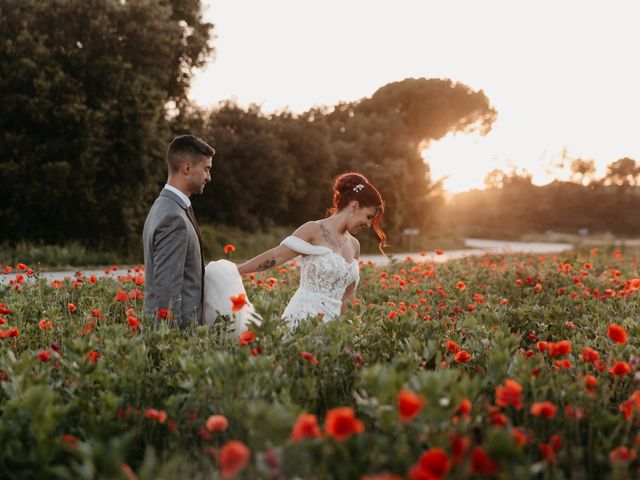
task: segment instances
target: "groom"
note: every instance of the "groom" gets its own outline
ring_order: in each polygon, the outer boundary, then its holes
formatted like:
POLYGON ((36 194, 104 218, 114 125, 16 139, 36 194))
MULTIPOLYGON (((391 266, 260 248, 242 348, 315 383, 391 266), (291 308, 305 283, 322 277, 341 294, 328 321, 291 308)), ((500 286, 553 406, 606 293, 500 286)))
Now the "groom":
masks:
POLYGON ((194 321, 198 324, 202 323, 203 288, 204 266, 201 234, 191 206, 190 195, 203 193, 204 187, 211 179, 210 171, 215 150, 201 139, 192 135, 182 135, 173 139, 168 148, 166 159, 168 166, 168 181, 149 211, 144 225, 143 238, 145 277, 144 309, 146 314, 161 317, 168 315, 182 330, 194 321))

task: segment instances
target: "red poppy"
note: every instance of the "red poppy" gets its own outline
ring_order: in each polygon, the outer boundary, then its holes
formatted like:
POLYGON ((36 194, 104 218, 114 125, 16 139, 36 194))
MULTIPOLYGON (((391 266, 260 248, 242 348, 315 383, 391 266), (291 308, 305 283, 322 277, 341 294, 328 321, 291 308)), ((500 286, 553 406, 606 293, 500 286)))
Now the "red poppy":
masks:
POLYGON ((457 343, 453 341, 449 340, 447 340, 446 345, 446 349, 450 352, 455 354, 459 352, 460 350, 460 345, 457 343))
POLYGON ((41 362, 45 362, 49 361, 51 354, 51 352, 47 350, 40 350, 38 354, 38 357, 41 362))
POLYGON ((595 350, 592 349, 588 347, 584 347, 582 351, 581 357, 583 361, 590 363, 594 363, 599 360, 599 353, 595 350))
POLYGON ((236 247, 232 244, 228 244, 224 246, 224 253, 227 254, 232 252, 236 250, 236 247))
POLYGON ((631 370, 631 368, 627 362, 623 361, 617 361, 612 367, 609 371, 610 374, 615 375, 620 375, 620 376, 628 374, 631 370))
POLYGON ((222 415, 212 415, 207 418, 206 424, 206 429, 211 432, 218 431, 224 431, 228 426, 228 421, 226 417, 222 415))
POLYGON ((419 460, 412 468, 410 472, 410 478, 413 480, 420 480, 424 479, 429 480, 439 480, 444 478, 451 468, 451 464, 444 449, 437 448, 432 448, 423 453, 419 460))
POLYGON ((538 351, 543 352, 547 350, 549 345, 548 342, 544 341, 539 341, 541 342, 537 342, 536 347, 538 351))
POLYGON ((223 445, 219 454, 219 461, 222 478, 227 479, 232 478, 239 474, 246 466, 250 457, 250 449, 243 443, 236 440, 232 440, 223 445))
POLYGON ((465 418, 469 418, 472 409, 472 405, 470 400, 465 398, 465 399, 461 400, 461 401, 456 411, 456 414, 460 415, 465 418))
POLYGON ((534 287, 535 292, 537 293, 541 292, 543 288, 541 284, 539 283, 537 283, 534 287))
POLYGON ((309 362, 312 366, 316 366, 318 363, 318 359, 312 353, 306 352, 302 351, 304 352, 301 352, 301 357, 309 362))
POLYGON ((635 390, 628 399, 619 405, 619 408, 623 413, 626 419, 626 420, 630 420, 634 412, 640 412, 640 390, 635 390))
POLYGON ((233 296, 235 295, 230 296, 230 299, 232 303, 232 307, 231 311, 234 313, 238 312, 248 304, 246 294, 242 293, 238 295, 233 296))
POLYGON ((549 355, 554 357, 557 356, 563 356, 571 353, 572 349, 572 345, 570 341, 566 340, 564 340, 557 342, 549 342, 548 347, 549 355))
POLYGON ((472 460, 471 464, 473 473, 479 475, 483 475, 487 476, 492 475, 496 475, 499 469, 497 463, 486 453, 482 447, 475 447, 472 454, 472 460))
POLYGON ((355 413, 351 407, 338 407, 328 411, 325 420, 325 430, 326 434, 331 436, 340 441, 346 440, 350 436, 364 431, 364 423, 355 417, 355 413))
POLYGON ((88 355, 91 362, 91 364, 95 364, 95 363, 101 356, 98 352, 94 351, 90 351, 88 355))
POLYGON ((312 414, 302 413, 297 419, 292 429, 291 436, 292 441, 297 442, 307 439, 317 438, 321 436, 321 431, 317 421, 317 417, 312 414))
POLYGON ((127 294, 124 290, 123 291, 122 289, 118 291, 116 295, 116 301, 119 302, 126 302, 129 298, 127 294))
POLYGON ((458 281, 455 285, 455 286, 458 290, 463 291, 466 289, 466 285, 465 282, 461 281, 458 281))
POLYGON ((27 266, 23 263, 18 263, 17 266, 18 270, 19 270, 23 271, 27 269, 27 266))
POLYGON ((608 326, 608 337, 616 343, 623 345, 627 343, 627 333, 625 329, 621 326, 615 323, 613 323, 608 326))
POLYGON ((462 350, 456 354, 454 358, 455 361, 459 363, 465 363, 469 362, 472 358, 472 356, 467 352, 464 350, 462 350))
POLYGON ((68 310, 71 312, 75 312, 77 309, 77 307, 72 303, 68 303, 68 310))
POLYGON ((398 412, 402 421, 409 421, 416 417, 427 401, 420 395, 406 389, 401 389, 397 395, 397 402, 398 412))
POLYGON ((524 428, 520 427, 516 427, 511 429, 511 434, 514 441, 518 446, 523 446, 527 444, 529 439, 529 436, 524 428))
POLYGON ((172 320, 173 319, 173 315, 169 310, 165 309, 160 309, 162 310, 158 310, 157 315, 158 318, 167 320, 168 321, 172 320))
POLYGON ((444 251, 440 249, 435 249, 435 253, 438 255, 440 255, 444 254, 444 251))
POLYGON ((257 338, 256 334, 252 331, 243 331, 239 337, 239 341, 241 345, 247 345, 255 341, 257 338))
POLYGON ((38 325, 39 327, 39 329, 44 330, 51 328, 53 326, 52 322, 46 319, 41 319, 43 320, 40 320, 38 325))
POLYGON ((597 385, 597 380, 595 376, 591 375, 587 375, 584 381, 584 385, 586 389, 591 395, 595 394, 596 389, 597 385))
POLYGON ((539 402, 535 403, 531 406, 530 413, 535 416, 540 416, 545 418, 550 419, 554 418, 557 412, 557 407, 552 403, 548 401, 539 402))
POLYGON ((523 408, 523 404, 521 402, 523 388, 519 383, 514 380, 509 379, 505 379, 502 386, 496 387, 496 404, 502 407, 512 406, 518 410, 523 408))
POLYGON ((636 452, 627 448, 626 446, 623 446, 612 449, 609 455, 610 460, 614 463, 631 462, 636 459, 636 452))

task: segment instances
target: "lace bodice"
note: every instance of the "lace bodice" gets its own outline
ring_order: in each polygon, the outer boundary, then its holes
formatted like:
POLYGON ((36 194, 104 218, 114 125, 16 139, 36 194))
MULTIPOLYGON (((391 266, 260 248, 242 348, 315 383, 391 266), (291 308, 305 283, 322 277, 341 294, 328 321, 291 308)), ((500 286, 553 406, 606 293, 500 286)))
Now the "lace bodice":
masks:
POLYGON ((338 254, 328 247, 313 245, 295 236, 289 236, 281 243, 289 248, 303 255, 300 261, 301 271, 300 285, 294 296, 287 307, 283 316, 299 320, 311 315, 324 314, 324 318, 328 320, 339 315, 343 296, 347 287, 353 283, 357 284, 359 280, 359 270, 357 258, 348 263, 342 255, 338 254))

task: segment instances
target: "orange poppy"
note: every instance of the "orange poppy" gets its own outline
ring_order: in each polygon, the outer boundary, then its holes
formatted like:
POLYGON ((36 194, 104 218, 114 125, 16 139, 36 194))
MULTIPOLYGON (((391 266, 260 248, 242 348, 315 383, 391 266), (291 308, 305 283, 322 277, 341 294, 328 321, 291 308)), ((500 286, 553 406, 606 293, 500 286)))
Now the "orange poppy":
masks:
POLYGON ((362 433, 364 430, 364 423, 355 417, 355 413, 351 407, 338 407, 328 411, 325 420, 325 432, 339 441, 343 441, 354 434, 362 433))
POLYGON ((521 402, 523 388, 517 381, 510 379, 505 379, 502 386, 497 386, 495 390, 496 396, 496 403, 498 406, 505 407, 512 406, 518 410, 522 409, 523 405, 521 402))
POLYGON ((625 329, 621 326, 615 323, 613 323, 608 326, 608 337, 616 343, 623 345, 627 343, 627 333, 625 329))
POLYGON ((321 436, 321 431, 317 421, 317 417, 312 414, 303 413, 299 416, 294 425, 291 434, 292 441, 297 442, 307 439, 317 438, 321 436))
POLYGON ((223 445, 219 454, 219 461, 222 478, 226 479, 233 478, 241 472, 247 466, 250 456, 250 450, 245 444, 237 440, 232 440, 223 445))
POLYGON ((397 395, 397 406, 401 421, 409 421, 416 417, 422 408, 427 402, 422 396, 406 389, 401 389, 397 395))
POLYGON ((535 403, 531 406, 530 413, 535 416, 539 416, 550 419, 555 417, 557 411, 557 407, 552 403, 548 401, 539 402, 535 403))

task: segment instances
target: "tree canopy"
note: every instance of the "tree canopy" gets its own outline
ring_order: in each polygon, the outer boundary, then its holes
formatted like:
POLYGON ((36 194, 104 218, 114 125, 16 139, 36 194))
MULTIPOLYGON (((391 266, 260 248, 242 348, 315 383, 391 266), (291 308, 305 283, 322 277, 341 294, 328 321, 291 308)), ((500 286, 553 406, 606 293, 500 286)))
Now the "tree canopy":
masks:
POLYGON ((164 174, 164 151, 171 134, 165 108, 167 101, 184 102, 194 68, 202 66, 212 49, 208 46, 212 25, 202 21, 200 0, 142 0, 131 2, 116 0, 16 0, 0 4, 0 130, 0 223, 12 226, 4 231, 10 241, 25 239, 50 243, 73 240, 122 248, 139 241, 139 229, 150 200, 156 192, 156 183, 164 174))

